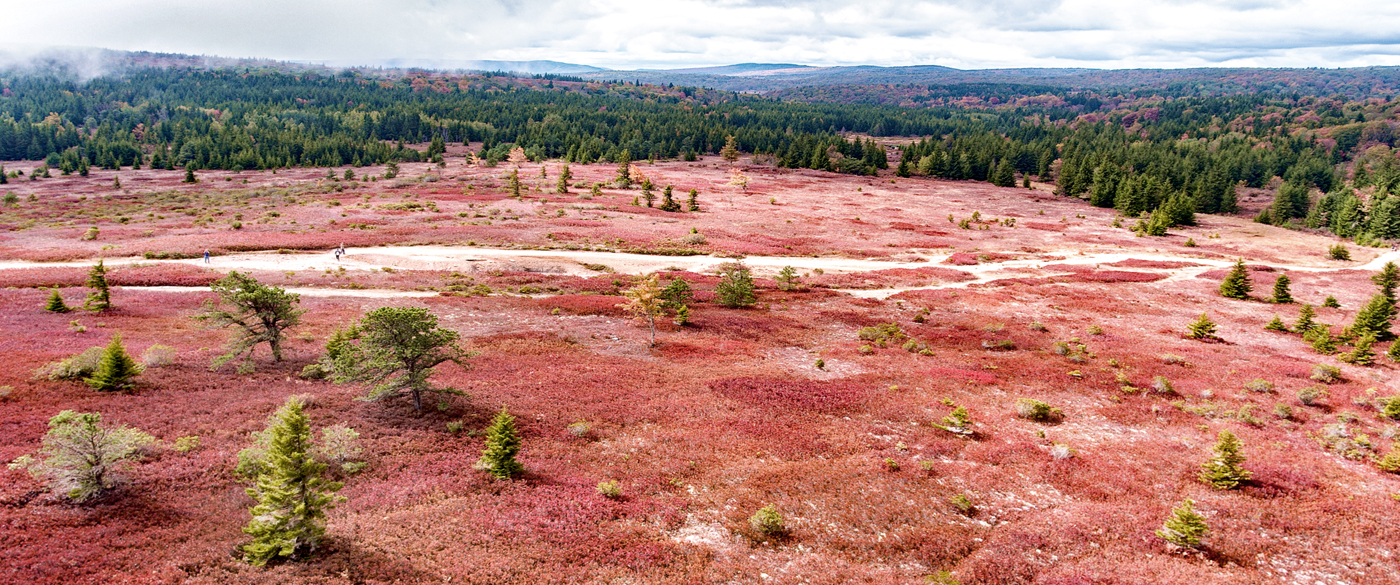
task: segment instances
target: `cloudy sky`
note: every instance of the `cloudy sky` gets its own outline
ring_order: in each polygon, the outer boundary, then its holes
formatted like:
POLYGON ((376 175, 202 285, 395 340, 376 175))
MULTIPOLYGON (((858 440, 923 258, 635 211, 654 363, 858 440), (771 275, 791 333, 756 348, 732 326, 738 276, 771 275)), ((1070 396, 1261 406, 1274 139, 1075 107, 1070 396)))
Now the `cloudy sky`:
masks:
POLYGON ((4 34, 0 43, 9 47, 70 46, 372 65, 395 59, 433 63, 478 59, 521 60, 546 59, 618 69, 692 67, 749 62, 775 62, 820 65, 942 65, 963 68, 1032 67, 1084 67, 1105 68, 1218 66, 1327 67, 1400 64, 1400 2, 1380 0, 1218 0, 1207 2, 1172 0, 897 0, 51 0, 41 3, 0 0, 4 34))

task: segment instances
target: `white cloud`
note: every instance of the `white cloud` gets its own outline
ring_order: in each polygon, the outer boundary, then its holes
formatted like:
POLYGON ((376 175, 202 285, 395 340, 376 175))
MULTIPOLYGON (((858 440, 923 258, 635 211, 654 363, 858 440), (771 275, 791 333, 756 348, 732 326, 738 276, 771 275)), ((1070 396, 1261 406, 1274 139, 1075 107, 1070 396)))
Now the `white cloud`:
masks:
POLYGON ((1109 0, 945 0, 940 2, 793 0, 310 0, 295 2, 264 0, 52 0, 41 7, 12 0, 0 0, 0 13, 6 14, 5 41, 21 44, 83 46, 243 57, 373 63, 388 60, 549 59, 617 68, 699 66, 746 62, 793 62, 820 65, 859 64, 896 65, 935 64, 966 68, 1007 67, 1356 66, 1400 63, 1400 4, 1370 0, 1113 1, 1109 0))

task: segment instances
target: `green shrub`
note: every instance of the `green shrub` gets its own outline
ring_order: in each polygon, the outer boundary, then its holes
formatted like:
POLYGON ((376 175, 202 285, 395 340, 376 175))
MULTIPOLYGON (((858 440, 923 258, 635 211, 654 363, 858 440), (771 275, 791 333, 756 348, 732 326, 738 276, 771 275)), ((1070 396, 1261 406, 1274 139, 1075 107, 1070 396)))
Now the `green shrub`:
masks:
POLYGON ((144 368, 158 368, 168 366, 174 363, 176 355, 176 351, 173 347, 159 344, 155 344, 143 351, 140 358, 141 364, 144 368))
POLYGON ((84 379, 90 377, 96 369, 106 351, 105 347, 92 347, 72 357, 40 367, 35 372, 35 377, 55 381, 84 379))
POLYGON ((1182 501, 1180 505, 1173 509, 1172 515, 1156 533, 1160 537, 1175 546, 1191 549, 1199 548, 1202 539, 1209 530, 1204 518, 1193 509, 1194 502, 1189 498, 1182 501))
POLYGON ((1333 260, 1346 261, 1350 261, 1351 257, 1348 249, 1342 244, 1338 243, 1330 247, 1328 251, 1328 257, 1333 260))
POLYGON ((1152 387, 1154 393, 1166 395, 1173 395, 1176 393, 1170 380, 1162 376, 1155 376, 1152 387))
POLYGON ((715 293, 719 302, 723 305, 730 308, 739 308, 751 306, 756 302, 755 289, 750 270, 743 263, 734 262, 725 264, 720 267, 721 281, 715 285, 715 293))
POLYGON ((1270 393, 1274 391, 1274 384, 1266 380, 1260 379, 1255 379, 1244 384, 1245 389, 1252 392, 1266 393, 1270 393))
POLYGON ((1016 402, 1016 411, 1018 417, 1038 422, 1055 422, 1063 419, 1063 413, 1060 409, 1052 407, 1048 404, 1042 401, 1028 398, 1019 398, 1016 402))
POLYGON ((616 480, 605 480, 597 484, 596 488, 598 493, 603 496, 610 499, 619 499, 621 496, 621 488, 620 483, 616 480))
POLYGON ((1379 400, 1381 413, 1388 418, 1395 420, 1400 420, 1400 396, 1383 397, 1379 400))
POLYGON ((962 514, 969 516, 975 515, 976 511, 976 507, 970 497, 965 494, 960 493, 954 495, 949 498, 949 503, 962 514))
POLYGON ((759 536, 774 538, 783 536, 788 532, 783 518, 774 505, 770 504, 756 511, 749 519, 749 525, 759 536))
POLYGON ((86 502, 125 481, 121 473, 140 457, 145 448, 154 442, 154 438, 139 430, 120 425, 103 425, 100 413, 79 413, 66 409, 50 419, 49 430, 44 436, 38 458, 25 456, 10 465, 14 469, 24 468, 37 477, 48 479, 53 491, 75 502, 86 502))
POLYGON ((1210 484, 1218 489, 1234 489, 1249 480, 1252 474, 1241 466, 1245 459, 1239 452, 1242 445, 1238 438, 1229 431, 1221 431, 1218 436, 1218 440, 1213 449, 1215 454, 1212 458, 1202 465, 1203 470, 1199 477, 1203 481, 1210 484))
POLYGON ((1189 332, 1188 337, 1195 339, 1211 339, 1215 338, 1215 333, 1217 329, 1217 325, 1209 319, 1206 313, 1202 313, 1197 320, 1188 325, 1189 332))
POLYGON ((1297 393, 1297 398, 1302 405, 1311 406, 1318 404, 1328 396, 1326 389, 1320 386, 1312 386, 1301 389, 1297 393))
POLYGON ((1329 384, 1337 383, 1343 380, 1340 368, 1326 364, 1319 364, 1313 366, 1310 377, 1313 380, 1329 384))
POLYGON ((884 347, 889 343, 896 343, 907 338, 897 323, 886 323, 875 326, 862 328, 858 332, 858 338, 864 341, 869 341, 878 346, 884 347))
POLYGON ((970 436, 974 434, 973 423, 968 412, 964 406, 956 406, 952 412, 943 419, 941 425, 933 425, 949 432, 962 436, 970 436))
POLYGON ((1294 414, 1292 407, 1284 404, 1276 404, 1273 411, 1275 416, 1283 420, 1291 420, 1294 414))
POLYGON ((200 444, 200 436, 183 436, 177 438, 172 446, 174 450, 181 453, 186 453, 199 448, 200 444))

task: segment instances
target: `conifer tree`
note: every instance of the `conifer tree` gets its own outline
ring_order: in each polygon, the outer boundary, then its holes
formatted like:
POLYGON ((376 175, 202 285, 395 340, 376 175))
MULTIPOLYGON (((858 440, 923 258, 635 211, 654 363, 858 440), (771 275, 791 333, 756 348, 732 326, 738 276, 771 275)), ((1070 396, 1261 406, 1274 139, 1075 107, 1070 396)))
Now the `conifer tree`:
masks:
POLYGON ((1305 334, 1313 329, 1316 324, 1314 320, 1315 314, 1315 310, 1311 304, 1304 304, 1299 313, 1298 318, 1292 330, 1301 334, 1305 334))
POLYGON ((486 432, 485 447, 476 466, 499 479, 508 479, 523 471, 523 466, 515 458, 520 448, 520 441, 513 418, 503 406, 486 432))
POLYGON ((1323 300, 1322 307, 1333 308, 1341 308, 1339 303, 1334 296, 1330 295, 1323 300))
POLYGON ((1241 258, 1237 262, 1230 272, 1222 282, 1219 288, 1221 295, 1228 298, 1241 299, 1248 299, 1251 291, 1252 287, 1246 266, 1241 258))
POLYGON ((1386 355, 1392 362, 1400 362, 1400 341, 1391 343, 1391 344, 1387 350, 1386 355))
POLYGON ((1180 547, 1194 549, 1199 547, 1201 543, 1201 538, 1207 534, 1209 530, 1204 518, 1193 509, 1194 502, 1189 498, 1182 501, 1180 505, 1173 509, 1172 515, 1156 533, 1160 537, 1172 544, 1180 547))
POLYGON ((1206 313, 1202 313, 1198 319, 1189 325, 1189 337, 1193 339, 1211 339, 1215 337, 1214 333, 1217 329, 1217 325, 1209 319, 1206 313))
POLYGON ((1281 320, 1276 313, 1274 317, 1264 328, 1271 331, 1288 332, 1289 330, 1287 326, 1281 320))
POLYGON ((649 346, 655 346, 656 321, 664 315, 667 305, 667 301, 663 296, 663 292, 658 283, 657 275, 654 273, 639 282, 636 286, 621 293, 629 300, 620 305, 623 309, 648 325, 650 333, 650 339, 649 346))
POLYGON ((1372 276, 1372 281, 1381 290, 1379 291, 1393 302, 1396 300, 1395 293, 1397 286, 1400 286, 1400 268, 1393 262, 1387 262, 1379 273, 1372 276))
POLYGON ((728 263, 721 267, 721 279, 714 289, 720 303, 729 308, 739 308, 753 305, 755 301, 754 286, 750 270, 741 263, 728 263))
POLYGON ((250 361, 253 348, 262 343, 268 343, 275 362, 282 361, 281 347, 287 329, 297 326, 304 311, 293 307, 300 302, 300 295, 288 292, 279 287, 264 285, 249 275, 233 271, 226 277, 213 282, 209 288, 219 296, 218 301, 208 300, 195 318, 206 322, 212 327, 233 327, 235 333, 228 346, 228 352, 214 359, 212 367, 217 368, 245 353, 250 361))
POLYGON ((194 172, 193 166, 187 166, 185 170, 185 176, 183 180, 184 183, 197 183, 198 180, 194 172))
POLYGON ((58 287, 54 287, 46 305, 44 310, 57 313, 68 313, 71 309, 65 304, 58 287))
POLYGON ((569 193, 569 185, 568 181, 572 178, 572 175, 568 165, 564 164, 560 172, 556 188, 556 194, 565 194, 569 193))
POLYGON ((261 567, 276 558, 293 558, 314 551, 325 530, 324 523, 325 511, 336 503, 333 494, 342 484, 326 481, 323 476, 326 465, 318 462, 313 453, 312 432, 301 402, 292 397, 277 413, 266 432, 269 438, 263 461, 264 468, 257 478, 255 487, 247 488, 247 493, 259 502, 251 509, 252 520, 243 530, 254 539, 242 547, 245 562, 261 567))
POLYGON ((517 198, 521 198, 521 193, 522 185, 517 168, 512 168, 507 178, 508 188, 511 192, 511 196, 517 198))
POLYGON ((722 148, 720 154, 722 159, 732 164, 739 159, 739 155, 736 144, 736 139, 734 135, 730 135, 726 137, 725 145, 722 148))
POLYGON ((27 468, 32 475, 48 480, 53 491, 74 502, 85 502, 123 483, 126 479, 121 472, 128 468, 133 461, 140 458, 142 448, 154 442, 154 437, 139 430, 121 425, 103 425, 101 413, 86 413, 64 410, 49 420, 49 429, 43 438, 38 459, 24 456, 9 465, 11 469, 27 468))
POLYGON ((689 190, 688 197, 688 211, 693 212, 697 212, 701 211, 698 201, 698 191, 693 188, 689 190))
POLYGON ((1390 328, 1395 315, 1396 309, 1394 302, 1382 294, 1376 294, 1357 312, 1350 330, 1353 334, 1360 336, 1370 332, 1377 340, 1387 340, 1393 338, 1390 328))
POLYGON ((1372 348, 1375 341, 1375 335, 1369 332, 1360 335, 1354 344, 1353 350, 1339 357, 1340 360, 1345 362, 1363 366, 1368 366, 1373 364, 1375 359, 1375 353, 1372 348))
POLYGON ((105 277, 106 271, 103 260, 99 259, 98 263, 90 270, 86 284, 91 290, 84 305, 85 310, 102 311, 112 308, 110 300, 110 288, 105 277))
POLYGON ((680 212, 681 210, 680 206, 674 199, 672 185, 666 185, 663 190, 662 204, 660 206, 661 210, 669 212, 680 212))
POLYGON ((781 289, 785 291, 793 290, 797 286, 799 279, 793 266, 784 266, 779 272, 775 279, 781 289))
POLYGON ((1289 304, 1295 302, 1291 296, 1290 287, 1291 281, 1286 274, 1280 274, 1274 284, 1273 289, 1272 302, 1278 304, 1289 304))
POLYGON ((1226 430, 1219 433, 1217 442, 1213 449, 1215 454, 1211 459, 1202 465, 1203 470, 1199 477, 1203 481, 1210 484, 1218 489, 1234 489, 1249 480, 1252 474, 1240 465, 1246 460, 1239 452, 1242 445, 1238 438, 1230 431, 1226 430))
POLYGON ((85 380, 94 390, 103 391, 115 391, 130 388, 133 378, 142 372, 143 367, 127 354, 122 344, 120 334, 115 334, 107 347, 92 376, 85 380))

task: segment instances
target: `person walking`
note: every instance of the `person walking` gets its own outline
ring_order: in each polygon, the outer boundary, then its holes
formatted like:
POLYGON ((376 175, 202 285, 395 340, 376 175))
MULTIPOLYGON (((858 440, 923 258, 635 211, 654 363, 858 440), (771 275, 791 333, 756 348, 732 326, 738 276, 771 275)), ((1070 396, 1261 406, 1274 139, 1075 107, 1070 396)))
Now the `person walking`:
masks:
POLYGON ((203 259, 205 264, 209 264, 210 262, 210 253, 206 248, 203 255, 203 259))
POLYGON ((338 263, 339 261, 342 253, 342 249, 337 247, 334 251, 335 258, 338 263))

